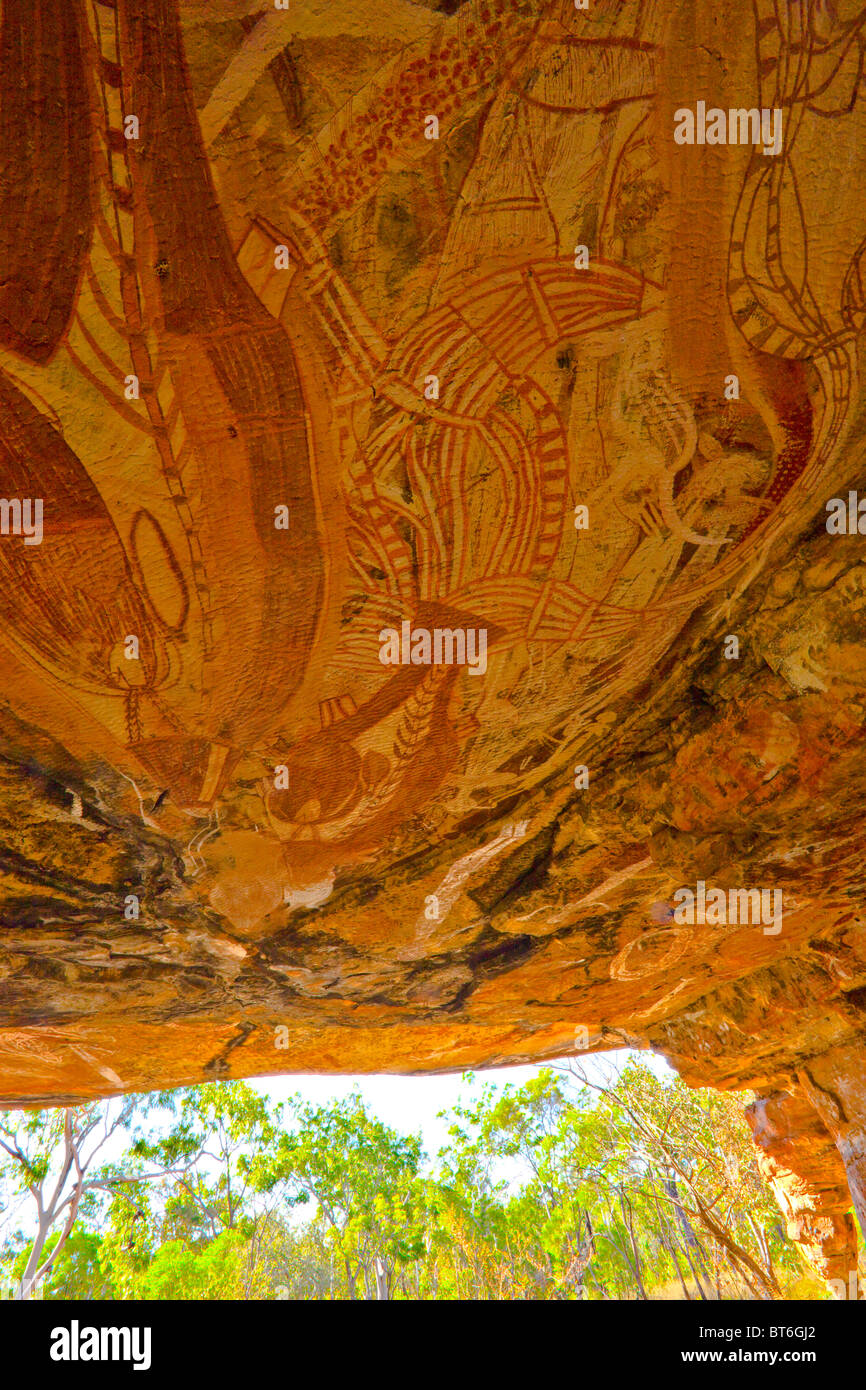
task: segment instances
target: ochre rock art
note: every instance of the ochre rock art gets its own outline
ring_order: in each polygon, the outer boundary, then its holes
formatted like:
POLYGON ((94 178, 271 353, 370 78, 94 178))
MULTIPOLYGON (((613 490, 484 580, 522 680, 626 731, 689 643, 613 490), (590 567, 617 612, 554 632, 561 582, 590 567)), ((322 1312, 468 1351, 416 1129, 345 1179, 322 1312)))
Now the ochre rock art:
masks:
POLYGON ((756 1092, 749 1112, 764 1169, 795 1234, 827 1277, 843 1277, 857 1259, 850 1203, 866 1221, 864 806, 866 578, 857 523, 865 410, 859 378, 866 299, 864 5, 855 0, 718 5, 706 0, 378 0, 378 4, 205 0, 3 0, 0 31, 0 456, 2 467, 0 1094, 6 1104, 37 1104, 226 1076, 285 1071, 446 1070, 628 1045, 657 1048, 693 1083, 756 1092), (683 914, 681 890, 782 894, 779 920, 683 914), (827 522, 832 498, 854 526, 827 522))

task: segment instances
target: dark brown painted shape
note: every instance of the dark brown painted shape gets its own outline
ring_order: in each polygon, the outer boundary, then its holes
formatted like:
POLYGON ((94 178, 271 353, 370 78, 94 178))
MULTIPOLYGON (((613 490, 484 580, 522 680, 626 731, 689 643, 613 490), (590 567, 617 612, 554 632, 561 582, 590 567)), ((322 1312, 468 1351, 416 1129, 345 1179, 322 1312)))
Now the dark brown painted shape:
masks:
POLYGON ((81 48, 80 12, 77 0, 4 0, 0 25, 0 343, 37 363, 49 361, 69 325, 91 229, 88 91, 81 48))

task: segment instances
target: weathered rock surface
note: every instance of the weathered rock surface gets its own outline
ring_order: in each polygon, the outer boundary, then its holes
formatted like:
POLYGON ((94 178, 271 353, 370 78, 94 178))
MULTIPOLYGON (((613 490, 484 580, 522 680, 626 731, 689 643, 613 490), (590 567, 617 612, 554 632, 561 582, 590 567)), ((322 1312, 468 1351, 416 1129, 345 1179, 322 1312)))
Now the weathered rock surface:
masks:
POLYGON ((333 6, 294 0, 288 14, 254 3, 27 0, 46 25, 29 29, 23 0, 7 0, 0 28, 3 285, 0 289, 0 442, 6 498, 44 499, 44 536, 0 535, 0 1096, 5 1105, 59 1103, 113 1092, 280 1071, 419 1071, 502 1064, 629 1045, 660 1050, 691 1084, 756 1091, 750 1114, 763 1167, 794 1233, 829 1278, 857 1265, 850 1201, 866 1221, 866 923, 860 903, 866 842, 866 567, 860 534, 829 534, 826 502, 862 485, 863 397, 857 370, 864 318, 866 211, 855 196, 866 158, 860 74, 866 6, 753 5, 732 15, 705 0, 572 4, 571 0, 333 6), (675 112, 698 106, 781 111, 782 149, 675 143, 675 112), (675 893, 698 886, 782 893, 776 921, 678 921, 675 893), (487 634, 486 662, 382 664, 383 632, 487 634))

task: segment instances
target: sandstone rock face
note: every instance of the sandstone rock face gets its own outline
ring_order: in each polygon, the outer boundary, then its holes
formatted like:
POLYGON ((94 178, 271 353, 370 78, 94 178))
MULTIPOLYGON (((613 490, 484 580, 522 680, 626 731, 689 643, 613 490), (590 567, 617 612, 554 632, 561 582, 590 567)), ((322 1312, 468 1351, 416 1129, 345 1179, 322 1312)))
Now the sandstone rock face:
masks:
POLYGON ((4 0, 0 29, 2 513, 0 623, 0 1096, 6 1105, 58 1103, 120 1091, 279 1071, 422 1071, 510 1063, 627 1045, 656 1048, 692 1083, 756 1092, 750 1115, 764 1168, 794 1233, 829 1278, 857 1265, 850 1201, 866 1221, 866 922, 860 908, 866 790, 866 576, 857 497, 865 423, 858 367, 866 302, 865 109, 860 89, 866 5, 689 0, 451 0, 447 3, 194 0, 4 0))

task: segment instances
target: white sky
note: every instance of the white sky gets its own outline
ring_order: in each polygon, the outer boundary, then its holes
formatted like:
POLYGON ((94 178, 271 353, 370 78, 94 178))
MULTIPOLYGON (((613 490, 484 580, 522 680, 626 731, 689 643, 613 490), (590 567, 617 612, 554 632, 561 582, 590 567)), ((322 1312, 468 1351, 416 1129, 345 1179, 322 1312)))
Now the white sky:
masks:
MULTIPOLYGON (((276 1102, 298 1093, 307 1103, 322 1104, 331 1099, 348 1096, 357 1084, 369 1112, 403 1134, 420 1132, 429 1159, 435 1159, 438 1150, 447 1141, 447 1124, 436 1117, 439 1111, 452 1108, 458 1101, 466 1102, 471 1095, 459 1071, 442 1075, 423 1075, 403 1076, 387 1074, 361 1075, 306 1074, 249 1079, 249 1084, 276 1102)), ((556 1061, 543 1064, 480 1070, 474 1073, 476 1092, 487 1082, 501 1089, 508 1083, 523 1085, 546 1066, 556 1066, 556 1061)), ((589 1055, 579 1059, 589 1076, 621 1067, 632 1054, 626 1050, 589 1055)), ((650 1052, 640 1052, 641 1059, 660 1075, 671 1073, 665 1062, 650 1052)))

